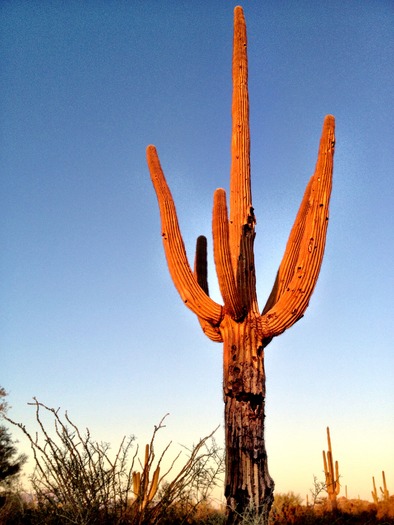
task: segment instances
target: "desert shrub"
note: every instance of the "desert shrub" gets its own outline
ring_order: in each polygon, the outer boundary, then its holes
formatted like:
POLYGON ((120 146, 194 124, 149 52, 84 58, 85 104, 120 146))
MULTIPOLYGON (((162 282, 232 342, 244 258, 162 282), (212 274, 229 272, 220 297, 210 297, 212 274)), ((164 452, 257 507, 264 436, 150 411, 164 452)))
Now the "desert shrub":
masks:
POLYGON ((285 505, 286 512, 282 513, 270 515, 270 525, 280 525, 284 524, 303 525, 394 525, 394 519, 387 516, 379 516, 376 508, 372 503, 364 502, 365 506, 354 507, 352 512, 342 510, 330 511, 322 507, 318 508, 308 507, 296 505, 295 507, 285 505))
POLYGON ((394 523, 394 496, 389 496, 388 498, 378 502, 377 507, 377 517, 381 519, 391 519, 394 523))
POLYGON ((157 459, 155 453, 155 440, 157 432, 164 427, 162 419, 154 429, 150 444, 146 445, 144 463, 138 460, 138 446, 134 446, 134 437, 124 438, 116 451, 111 454, 110 445, 93 440, 88 429, 83 434, 66 413, 62 418, 59 411, 48 407, 34 399, 39 432, 32 436, 24 426, 7 418, 9 422, 19 427, 29 439, 35 462, 35 469, 30 479, 34 495, 34 505, 30 505, 33 523, 49 524, 106 525, 145 525, 164 524, 168 516, 173 515, 173 523, 191 523, 198 518, 198 509, 202 504, 207 505, 210 493, 219 481, 223 470, 223 452, 216 444, 212 433, 201 440, 187 452, 187 457, 175 475, 181 452, 174 459, 167 470, 160 476, 162 461, 171 443, 164 450, 157 459), (45 425, 42 413, 52 418, 53 424, 52 432, 45 425))
POLYGON ((21 494, 15 489, 8 492, 3 492, 0 498, 0 525, 17 525, 21 524, 28 523, 27 518, 28 511, 27 513, 21 494))
POLYGON ((275 494, 274 498, 274 502, 272 506, 269 521, 270 525, 275 525, 295 523, 295 519, 299 516, 304 514, 303 509, 301 505, 302 501, 301 497, 291 492, 284 494, 275 494))
MULTIPOLYGON (((301 498, 290 491, 289 493, 275 495, 275 499, 272 508, 269 521, 269 525, 283 525, 287 524, 298 525, 394 525, 394 518, 386 504, 386 506, 381 503, 377 506, 370 502, 358 500, 348 500, 344 498, 340 498, 338 502, 339 508, 334 511, 328 510, 328 508, 324 503, 313 506, 305 506, 301 505, 301 498)), ((248 521, 242 525, 249 525, 248 521)))
POLYGON ((33 438, 23 425, 18 424, 30 441, 35 463, 34 472, 30 479, 35 497, 36 513, 42 523, 77 523, 81 525, 108 523, 115 523, 122 519, 125 512, 130 491, 130 472, 127 466, 129 454, 134 438, 123 439, 113 458, 109 453, 110 444, 95 442, 87 429, 84 435, 71 420, 66 412, 64 421, 57 410, 49 408, 35 400, 36 418, 40 431, 41 441, 38 432, 33 438), (42 409, 53 417, 54 429, 53 435, 46 429, 41 414, 42 409))

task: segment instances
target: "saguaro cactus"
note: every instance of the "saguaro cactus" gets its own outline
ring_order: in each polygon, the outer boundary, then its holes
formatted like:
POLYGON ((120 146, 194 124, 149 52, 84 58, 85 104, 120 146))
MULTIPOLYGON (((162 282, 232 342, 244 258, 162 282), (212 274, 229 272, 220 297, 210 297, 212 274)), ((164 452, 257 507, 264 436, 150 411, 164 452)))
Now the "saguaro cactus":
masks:
MULTIPOLYGON (((384 488, 380 487, 380 489, 382 496, 383 501, 388 501, 390 496, 389 497, 389 492, 387 488, 386 480, 384 471, 382 471, 383 487, 384 488)), ((379 500, 374 477, 372 477, 373 483, 373 491, 371 491, 372 496, 375 504, 378 504, 379 500)))
POLYGON ((329 499, 331 510, 337 510, 337 496, 340 491, 339 472, 338 461, 336 461, 334 465, 331 442, 329 427, 327 427, 327 435, 328 449, 327 454, 323 449, 323 459, 325 478, 326 485, 326 489, 329 499))
POLYGON ((225 493, 228 505, 228 523, 236 523, 240 514, 252 506, 261 518, 261 523, 266 523, 273 498, 274 483, 268 472, 264 435, 265 383, 264 360, 264 348, 276 336, 282 333, 302 317, 307 307, 320 270, 325 244, 332 179, 334 144, 334 117, 329 115, 324 121, 315 173, 309 181, 289 238, 272 291, 262 312, 258 308, 253 246, 255 235, 255 218, 251 192, 248 82, 246 26, 242 7, 236 7, 234 14, 232 127, 230 193, 230 209, 228 214, 225 189, 216 189, 214 196, 212 225, 214 258, 220 289, 224 305, 220 305, 209 297, 207 279, 206 237, 198 237, 194 270, 189 265, 177 218, 175 206, 154 146, 147 147, 147 161, 160 208, 162 236, 168 267, 174 283, 184 303, 196 314, 204 332, 211 340, 223 343, 223 389, 225 408, 226 468, 225 493))
POLYGON ((385 473, 386 472, 382 471, 383 487, 384 488, 380 487, 380 490, 382 494, 382 497, 384 501, 388 501, 389 499, 389 491, 388 491, 386 482, 385 473))
POLYGON ((139 511, 143 511, 146 507, 153 499, 157 493, 160 471, 160 466, 158 465, 155 470, 151 482, 149 478, 152 462, 154 456, 152 446, 146 443, 145 452, 145 460, 142 469, 142 473, 134 470, 132 474, 133 486, 133 491, 138 503, 139 511))

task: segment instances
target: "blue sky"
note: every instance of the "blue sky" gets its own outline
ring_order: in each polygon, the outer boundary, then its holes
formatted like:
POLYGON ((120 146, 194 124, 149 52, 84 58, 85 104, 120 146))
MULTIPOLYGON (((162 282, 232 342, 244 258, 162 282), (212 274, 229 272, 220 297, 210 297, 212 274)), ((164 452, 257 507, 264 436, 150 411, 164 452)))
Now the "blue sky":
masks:
MULTIPOLYGON (((34 396, 51 406, 65 408, 78 425, 89 428, 96 439, 118 444, 123 435, 134 434, 142 445, 165 412, 171 413, 161 439, 189 445, 223 422, 221 347, 204 337, 193 314, 184 307, 169 277, 161 244, 158 207, 146 165, 145 147, 155 143, 175 200, 186 247, 192 262, 196 236, 207 235, 211 252, 211 207, 214 188, 228 186, 230 159, 231 56, 233 3, 227 1, 113 1, 61 2, 4 0, 0 5, 1 217, 1 367, 0 384, 10 392, 11 416, 34 430, 33 411, 27 404, 34 396)), ((322 479, 321 449, 326 448, 325 428, 330 425, 335 457, 350 497, 370 498, 371 478, 385 470, 389 489, 394 490, 393 284, 393 167, 394 5, 392 1, 244 1, 248 33, 252 185, 257 224, 255 250, 260 307, 265 304, 306 184, 313 171, 323 118, 331 112, 337 121, 334 179, 326 253, 319 281, 305 317, 266 349, 267 397, 266 438, 271 470, 278 492, 295 491, 304 497, 313 484, 313 474, 322 479)), ((220 300, 211 256, 209 280, 213 298, 220 300)))

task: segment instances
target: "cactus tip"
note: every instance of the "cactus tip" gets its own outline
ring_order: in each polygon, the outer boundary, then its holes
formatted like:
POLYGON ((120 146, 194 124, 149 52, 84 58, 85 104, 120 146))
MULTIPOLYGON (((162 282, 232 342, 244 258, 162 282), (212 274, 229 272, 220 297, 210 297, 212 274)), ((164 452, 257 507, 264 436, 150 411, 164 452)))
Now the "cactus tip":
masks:
POLYGON ((324 120, 325 124, 331 126, 335 126, 335 119, 334 115, 329 114, 327 115, 326 115, 324 120))

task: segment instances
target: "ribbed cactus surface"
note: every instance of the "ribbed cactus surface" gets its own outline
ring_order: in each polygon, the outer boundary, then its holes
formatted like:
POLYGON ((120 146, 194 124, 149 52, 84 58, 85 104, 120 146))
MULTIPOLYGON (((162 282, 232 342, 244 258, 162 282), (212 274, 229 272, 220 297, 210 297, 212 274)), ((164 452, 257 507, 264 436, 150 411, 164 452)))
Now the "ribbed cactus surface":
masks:
POLYGON ((261 312, 258 306, 254 257, 255 219, 251 188, 247 45, 246 28, 243 10, 238 6, 234 11, 232 127, 230 193, 228 202, 225 190, 220 188, 214 191, 212 225, 214 261, 223 304, 219 304, 209 297, 207 277, 207 239, 201 235, 197 240, 194 268, 189 264, 177 217, 175 205, 161 166, 156 149, 152 144, 147 149, 147 161, 160 208, 162 239, 169 270, 175 286, 185 305, 195 313, 205 334, 213 341, 223 343, 223 389, 225 405, 226 450, 226 494, 229 512, 228 523, 236 523, 239 514, 252 503, 265 523, 273 498, 273 480, 269 477, 264 439, 265 375, 264 368, 264 348, 273 338, 286 330, 304 315, 319 274, 325 246, 332 181, 335 119, 329 114, 324 120, 315 172, 308 183, 298 212, 270 295, 261 312))

